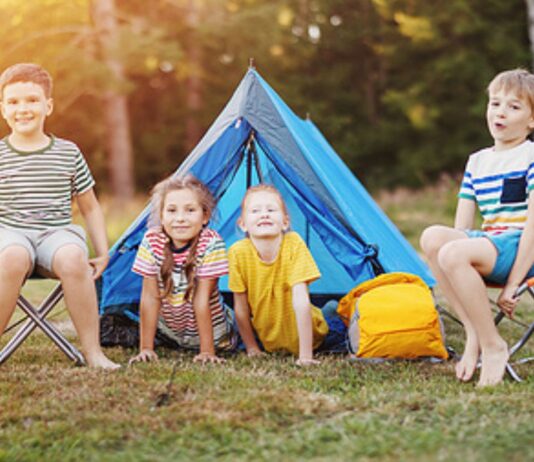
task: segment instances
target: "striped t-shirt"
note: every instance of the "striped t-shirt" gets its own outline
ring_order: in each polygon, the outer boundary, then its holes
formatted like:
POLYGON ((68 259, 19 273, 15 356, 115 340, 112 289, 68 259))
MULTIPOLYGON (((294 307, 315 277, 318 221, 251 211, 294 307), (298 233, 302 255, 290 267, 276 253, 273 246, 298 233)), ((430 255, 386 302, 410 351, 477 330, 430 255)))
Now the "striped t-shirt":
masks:
POLYGON ((18 151, 10 145, 7 137, 0 141, 0 226, 17 229, 40 230, 69 225, 72 218, 72 197, 85 192, 94 186, 94 180, 79 148, 72 142, 51 136, 50 144, 40 151, 26 152, 18 151))
MULTIPOLYGON (((184 348, 199 349, 200 343, 194 308, 191 302, 185 299, 187 283, 184 267, 190 248, 183 251, 174 251, 173 287, 171 293, 163 299, 161 305, 159 326, 163 332, 169 336, 184 348)), ((200 237, 196 250, 196 265, 195 274, 197 278, 218 278, 228 273, 228 262, 224 242, 216 231, 206 228, 201 231, 200 237)), ((140 245, 132 270, 143 277, 157 278, 160 289, 163 293, 163 283, 161 277, 161 268, 164 257, 164 246, 168 245, 165 234, 156 229, 151 229, 146 232, 140 245)), ((214 342, 217 347, 226 347, 231 333, 231 323, 222 304, 222 298, 216 285, 210 296, 209 302, 212 319, 214 342)))
POLYGON ((534 189, 534 143, 528 140, 518 146, 504 151, 496 151, 492 148, 487 148, 474 153, 469 157, 458 197, 474 201, 478 204, 483 220, 482 229, 489 233, 496 234, 512 229, 523 229, 526 221, 528 194, 534 189))

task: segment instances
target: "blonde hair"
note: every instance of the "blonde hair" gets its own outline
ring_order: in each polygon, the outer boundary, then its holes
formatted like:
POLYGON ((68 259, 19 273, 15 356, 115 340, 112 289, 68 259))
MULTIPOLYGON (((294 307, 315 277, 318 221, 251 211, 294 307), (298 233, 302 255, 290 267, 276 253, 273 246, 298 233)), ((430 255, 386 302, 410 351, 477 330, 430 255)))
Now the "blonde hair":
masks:
POLYGON ((259 192, 268 192, 276 195, 281 205, 284 214, 289 222, 290 218, 288 211, 287 206, 279 190, 272 185, 262 183, 257 185, 249 187, 246 192, 242 200, 241 205, 241 220, 243 219, 245 211, 246 203, 247 199, 253 194, 259 192))
POLYGON ((32 63, 18 63, 7 68, 0 76, 0 99, 3 99, 3 90, 7 85, 20 82, 30 82, 39 85, 43 88, 44 94, 47 99, 51 97, 53 83, 50 75, 42 66, 32 63))
MULTIPOLYGON (((197 199, 203 211, 206 220, 210 220, 215 204, 215 199, 207 187, 191 174, 184 177, 170 177, 160 182, 153 188, 151 202, 151 212, 148 221, 148 226, 157 228, 161 227, 163 233, 166 233, 161 225, 161 221, 165 200, 168 194, 173 191, 187 189, 195 193, 197 199)), ((200 233, 191 240, 189 252, 184 266, 184 270, 187 281, 187 286, 185 294, 185 299, 191 302, 195 287, 196 259, 196 252, 200 236, 200 233)), ((165 245, 163 251, 163 262, 160 271, 163 284, 163 290, 162 299, 171 293, 173 286, 172 274, 174 265, 174 260, 171 245, 172 241, 167 234, 168 242, 165 245)))
POLYGON ((487 90, 489 94, 497 92, 502 90, 507 93, 511 92, 515 93, 518 97, 527 101, 532 111, 534 112, 534 74, 524 69, 514 69, 505 71, 504 71, 496 75, 488 85, 487 90))

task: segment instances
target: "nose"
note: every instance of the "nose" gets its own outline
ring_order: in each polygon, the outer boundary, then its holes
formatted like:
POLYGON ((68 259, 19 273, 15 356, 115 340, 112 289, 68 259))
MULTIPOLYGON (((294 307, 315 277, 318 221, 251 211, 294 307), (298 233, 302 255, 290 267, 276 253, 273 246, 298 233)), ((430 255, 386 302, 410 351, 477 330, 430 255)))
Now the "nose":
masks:
POLYGON ((184 214, 181 212, 176 212, 174 216, 175 221, 181 222, 184 221, 184 214))

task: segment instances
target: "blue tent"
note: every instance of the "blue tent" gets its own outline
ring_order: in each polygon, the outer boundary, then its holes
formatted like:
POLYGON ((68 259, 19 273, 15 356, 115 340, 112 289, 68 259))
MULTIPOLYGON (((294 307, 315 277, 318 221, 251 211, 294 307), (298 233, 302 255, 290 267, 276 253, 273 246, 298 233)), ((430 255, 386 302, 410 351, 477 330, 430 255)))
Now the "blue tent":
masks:
MULTIPOLYGON (((174 175, 193 174, 207 185, 218 200, 217 212, 210 225, 220 233, 228 247, 243 236, 236 226, 241 200, 248 186, 263 182, 275 185, 286 200, 290 215, 292 229, 298 232, 308 245, 323 276, 309 287, 313 299, 340 297, 358 284, 383 272, 403 271, 419 275, 430 285, 435 284, 431 274, 414 250, 377 205, 312 122, 298 118, 254 69, 249 69, 227 105, 196 147, 180 166, 174 175)), ((112 248, 110 262, 102 278, 99 293, 101 313, 121 313, 136 320, 142 280, 130 270, 140 241, 146 229, 147 207, 112 248)), ((220 280, 222 290, 227 292, 227 279, 220 280)))

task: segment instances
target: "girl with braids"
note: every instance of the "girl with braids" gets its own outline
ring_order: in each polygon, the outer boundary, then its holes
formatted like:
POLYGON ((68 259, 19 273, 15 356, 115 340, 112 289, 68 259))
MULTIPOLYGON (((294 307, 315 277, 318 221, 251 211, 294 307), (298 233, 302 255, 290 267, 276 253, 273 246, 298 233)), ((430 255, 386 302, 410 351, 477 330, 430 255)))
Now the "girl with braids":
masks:
POLYGON ((320 272, 307 246, 296 232, 289 232, 289 217, 287 208, 279 191, 270 185, 261 184, 248 189, 243 200, 238 225, 247 234, 246 238, 235 243, 229 250, 229 287, 234 294, 234 306, 237 325, 248 355, 252 357, 263 353, 261 347, 268 352, 282 351, 291 353, 298 357, 297 363, 300 367, 319 363, 313 357, 313 351, 345 352, 345 326, 336 313, 337 302, 328 302, 321 310, 311 304, 307 285, 320 277, 320 272))
POLYGON ((229 350, 235 348, 236 338, 231 311, 224 306, 218 288, 218 278, 228 273, 228 265, 224 241, 215 231, 206 227, 215 204, 214 198, 206 187, 191 175, 184 178, 172 177, 157 184, 153 190, 151 212, 148 229, 139 248, 132 270, 144 278, 140 306, 140 353, 129 362, 158 360, 154 348, 154 340, 157 329, 177 343, 180 347, 199 351, 193 361, 219 363, 225 361, 216 355, 216 350, 229 350))

